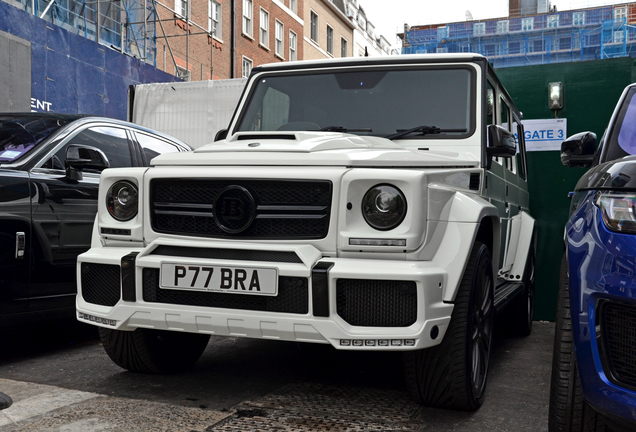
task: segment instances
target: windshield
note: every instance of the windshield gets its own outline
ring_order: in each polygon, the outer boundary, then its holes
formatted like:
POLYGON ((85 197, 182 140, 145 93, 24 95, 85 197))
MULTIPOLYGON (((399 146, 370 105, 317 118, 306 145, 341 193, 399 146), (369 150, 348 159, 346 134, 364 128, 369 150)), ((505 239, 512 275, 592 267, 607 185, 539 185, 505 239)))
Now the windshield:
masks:
POLYGON ((49 118, 21 117, 15 116, 4 117, 0 116, 0 163, 5 162, 13 162, 24 156, 30 152, 41 142, 62 126, 68 122, 68 120, 49 118))
POLYGON ((475 83, 474 71, 467 67, 452 67, 445 67, 359 70, 355 71, 339 71, 269 75, 259 79, 252 91, 239 122, 238 131, 295 131, 318 130, 354 133, 360 135, 388 136, 425 125, 441 129, 440 133, 405 135, 403 139, 414 138, 453 138, 469 136, 474 132, 475 83))

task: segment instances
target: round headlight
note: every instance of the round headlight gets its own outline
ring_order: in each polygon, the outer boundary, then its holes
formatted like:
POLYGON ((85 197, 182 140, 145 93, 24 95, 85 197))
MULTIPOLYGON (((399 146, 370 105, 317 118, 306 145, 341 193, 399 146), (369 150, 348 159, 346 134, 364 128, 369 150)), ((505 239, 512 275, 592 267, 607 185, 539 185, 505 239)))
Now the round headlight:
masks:
POLYGON ((127 181, 118 181, 109 188, 106 199, 107 201, 106 205, 109 212, 112 217, 119 221, 127 221, 135 217, 138 212, 138 191, 135 185, 127 181))
POLYGON ((362 213, 367 223, 372 227, 378 230, 390 230, 398 226, 405 218, 407 206, 406 200, 402 192, 396 187, 386 184, 381 184, 375 186, 368 190, 363 199, 362 204, 362 213))

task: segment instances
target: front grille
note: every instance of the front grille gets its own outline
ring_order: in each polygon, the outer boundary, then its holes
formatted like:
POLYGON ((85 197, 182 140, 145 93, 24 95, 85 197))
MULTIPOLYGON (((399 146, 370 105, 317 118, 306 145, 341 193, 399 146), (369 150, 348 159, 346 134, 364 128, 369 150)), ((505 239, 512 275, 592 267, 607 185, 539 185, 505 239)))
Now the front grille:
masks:
POLYGON ((273 180, 156 179, 151 182, 150 191, 151 222, 154 230, 161 233, 220 238, 267 239, 315 239, 324 238, 328 233, 331 205, 332 185, 330 181, 273 180), (217 207, 213 207, 218 198, 217 207))
POLYGON ((211 259, 223 259, 228 260, 251 261, 278 262, 285 263, 302 263, 301 259, 295 252, 279 251, 268 251, 214 248, 199 248, 176 246, 160 245, 151 252, 151 255, 158 255, 184 257, 211 259))
POLYGON ((337 312, 339 316, 352 326, 397 327, 406 327, 412 325, 417 320, 417 295, 415 282, 410 281, 363 280, 357 279, 337 279, 337 312))
POLYGON ((602 301, 599 305, 597 319, 600 324, 601 356, 606 374, 613 383, 636 390, 636 306, 625 303, 613 301, 602 301))
POLYGON ((278 296, 263 296, 240 294, 163 289, 159 288, 159 269, 145 268, 143 272, 143 297, 146 302, 232 309, 237 309, 257 311, 303 314, 308 314, 308 282, 306 278, 280 276, 278 282, 278 296))
POLYGON ((119 301, 121 296, 120 281, 120 266, 88 263, 81 263, 81 293, 84 300, 89 303, 106 306, 114 306, 119 301))

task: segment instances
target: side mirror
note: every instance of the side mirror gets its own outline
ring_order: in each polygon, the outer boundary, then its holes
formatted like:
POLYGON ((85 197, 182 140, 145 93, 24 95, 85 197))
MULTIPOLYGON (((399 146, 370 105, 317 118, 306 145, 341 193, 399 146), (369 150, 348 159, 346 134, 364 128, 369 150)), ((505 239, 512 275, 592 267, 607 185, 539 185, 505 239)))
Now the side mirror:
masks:
POLYGON ((561 145, 561 160, 563 165, 570 167, 588 167, 593 164, 594 154, 596 150, 597 136, 592 132, 582 132, 568 137, 561 145))
POLYGON ((222 140, 226 138, 228 134, 228 129, 223 129, 221 130, 220 130, 216 133, 214 141, 218 141, 222 140))
POLYGON ((77 144, 71 144, 67 147, 66 154, 66 169, 67 177, 73 180, 80 180, 83 178, 82 174, 82 170, 87 169, 91 169, 99 171, 109 168, 110 164, 105 154, 99 149, 89 146, 77 144))
POLYGON ((489 145, 486 150, 488 158, 490 159, 495 156, 507 157, 508 158, 512 157, 517 153, 515 137, 513 133, 502 127, 497 125, 489 125, 487 130, 488 136, 488 141, 489 145))

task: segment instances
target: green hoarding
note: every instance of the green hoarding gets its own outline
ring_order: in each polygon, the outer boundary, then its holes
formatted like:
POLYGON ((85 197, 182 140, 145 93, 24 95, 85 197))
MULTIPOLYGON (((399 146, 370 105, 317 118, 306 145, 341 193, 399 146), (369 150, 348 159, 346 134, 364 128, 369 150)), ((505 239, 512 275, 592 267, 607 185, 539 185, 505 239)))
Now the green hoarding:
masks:
MULTIPOLYGON (((579 132, 590 131, 595 132, 600 140, 624 86, 636 81, 635 61, 631 58, 611 59, 497 69, 497 74, 522 113, 524 120, 534 119, 567 118, 567 134, 572 135, 579 132), (552 82, 563 82, 564 94, 563 108, 555 112, 548 108, 548 85, 552 82)), ((565 167, 560 163, 560 151, 534 151, 528 153, 530 209, 537 222, 538 231, 535 320, 555 320, 560 261, 563 255, 563 229, 569 215, 569 200, 568 195, 585 169, 565 167)))

